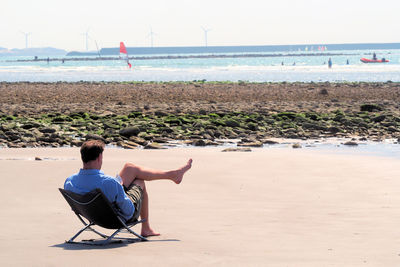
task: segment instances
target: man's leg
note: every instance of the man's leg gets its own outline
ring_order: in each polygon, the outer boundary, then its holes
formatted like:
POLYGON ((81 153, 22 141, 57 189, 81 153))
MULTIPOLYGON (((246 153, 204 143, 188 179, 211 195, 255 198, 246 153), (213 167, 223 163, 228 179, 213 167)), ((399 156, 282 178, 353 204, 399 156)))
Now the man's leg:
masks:
POLYGON ((191 158, 187 163, 187 164, 178 169, 174 170, 167 171, 149 170, 133 164, 129 163, 125 164, 119 175, 121 178, 125 187, 129 187, 131 183, 133 183, 139 186, 143 189, 143 197, 141 206, 140 215, 141 219, 147 220, 142 224, 142 228, 141 232, 142 236, 156 236, 161 235, 150 228, 149 217, 149 199, 147 191, 145 184, 145 181, 159 180, 164 179, 171 180, 178 184, 182 181, 183 175, 191 168, 192 160, 191 158))
POLYGON ((142 200, 140 214, 141 219, 145 219, 145 222, 142 223, 141 235, 145 237, 153 236, 157 236, 161 234, 156 232, 150 227, 149 216, 149 200, 147 191, 144 180, 138 179, 134 179, 133 183, 141 187, 143 191, 143 195, 142 200))
POLYGON ((135 165, 131 163, 126 163, 121 171, 119 175, 121 178, 125 187, 129 187, 129 186, 136 178, 148 181, 166 179, 171 180, 178 184, 182 181, 183 175, 191 168, 192 160, 191 158, 187 163, 187 164, 176 170, 164 171, 146 169, 140 166, 135 165))

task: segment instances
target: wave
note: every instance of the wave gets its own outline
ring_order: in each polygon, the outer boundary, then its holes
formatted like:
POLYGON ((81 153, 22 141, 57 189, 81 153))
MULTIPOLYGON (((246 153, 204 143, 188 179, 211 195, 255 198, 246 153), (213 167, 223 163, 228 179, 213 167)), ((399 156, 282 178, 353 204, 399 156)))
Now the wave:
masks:
POLYGON ((27 81, 47 82, 66 81, 72 82, 77 81, 186 81, 197 80, 220 81, 237 81, 242 80, 254 82, 279 82, 286 81, 290 82, 349 81, 365 81, 384 82, 389 80, 395 82, 400 82, 400 64, 369 64, 335 65, 330 69, 325 65, 308 65, 305 63, 299 63, 294 66, 290 65, 273 64, 265 65, 238 64, 206 65, 200 66, 195 64, 191 66, 185 65, 186 66, 163 64, 154 65, 148 64, 134 66, 129 70, 126 65, 117 62, 113 65, 88 66, 48 65, 6 65, 0 66, 0 81, 10 82, 27 81))

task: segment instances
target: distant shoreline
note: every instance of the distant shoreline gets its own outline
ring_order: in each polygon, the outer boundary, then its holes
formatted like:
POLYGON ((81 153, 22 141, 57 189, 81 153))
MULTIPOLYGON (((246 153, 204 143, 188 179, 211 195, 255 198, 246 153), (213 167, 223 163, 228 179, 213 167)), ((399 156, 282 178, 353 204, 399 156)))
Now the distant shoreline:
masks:
MULTIPOLYGON (((357 54, 333 53, 301 53, 279 54, 247 54, 222 54, 200 55, 183 55, 153 56, 133 56, 128 58, 131 60, 137 60, 172 59, 206 58, 243 58, 266 57, 289 57, 312 56, 330 56, 353 55, 357 54)), ((79 57, 67 58, 69 57, 61 58, 48 58, 26 59, 10 60, 6 60, 6 62, 36 62, 59 61, 91 61, 120 60, 124 60, 119 57, 105 57, 99 56, 97 57, 79 57)))

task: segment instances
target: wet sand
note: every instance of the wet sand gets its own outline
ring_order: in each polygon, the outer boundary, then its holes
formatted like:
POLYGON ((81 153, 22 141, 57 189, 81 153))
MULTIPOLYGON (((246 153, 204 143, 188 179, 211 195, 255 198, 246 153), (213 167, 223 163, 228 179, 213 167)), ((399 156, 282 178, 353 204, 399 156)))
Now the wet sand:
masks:
POLYGON ((251 152, 221 152, 222 148, 177 148, 165 150, 128 150, 107 148, 105 152, 103 170, 110 175, 115 174, 126 160, 152 168, 165 169, 179 167, 190 157, 194 160, 193 167, 186 175, 181 185, 165 181, 148 182, 151 212, 151 225, 163 235, 142 243, 113 245, 103 248, 64 244, 64 240, 68 239, 82 226, 58 191, 67 176, 78 171, 80 165, 79 148, 27 148, 23 149, 0 149, 0 208, 1 212, 0 225, 0 258, 4 266, 107 266, 111 265, 168 266, 398 266, 400 249, 399 213, 400 199, 399 160, 360 155, 347 155, 318 151, 297 150, 290 148, 255 149, 251 152), (50 160, 34 161, 35 156, 50 160))
POLYGON ((225 111, 245 111, 249 112, 262 111, 268 112, 303 111, 327 112, 338 109, 353 111, 359 111, 361 104, 368 103, 382 104, 386 110, 399 115, 400 83, 289 83, 205 82, 142 82, 120 82, 93 82, 69 83, 65 82, 49 83, 32 83, 28 82, 10 83, 1 82, 0 87, 0 113, 11 115, 28 115, 53 112, 68 113, 83 111, 96 114, 111 113, 122 115, 133 111, 152 112, 159 110, 170 113, 189 113, 225 111))

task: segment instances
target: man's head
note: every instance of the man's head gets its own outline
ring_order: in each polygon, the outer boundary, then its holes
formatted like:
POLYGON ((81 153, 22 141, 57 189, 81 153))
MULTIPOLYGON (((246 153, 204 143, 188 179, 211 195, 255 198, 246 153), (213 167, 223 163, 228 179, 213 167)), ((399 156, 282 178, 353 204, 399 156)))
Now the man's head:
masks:
POLYGON ((84 164, 85 164, 91 161, 97 160, 104 150, 105 145, 103 141, 97 140, 90 140, 83 143, 80 150, 81 156, 81 158, 84 164))

